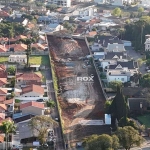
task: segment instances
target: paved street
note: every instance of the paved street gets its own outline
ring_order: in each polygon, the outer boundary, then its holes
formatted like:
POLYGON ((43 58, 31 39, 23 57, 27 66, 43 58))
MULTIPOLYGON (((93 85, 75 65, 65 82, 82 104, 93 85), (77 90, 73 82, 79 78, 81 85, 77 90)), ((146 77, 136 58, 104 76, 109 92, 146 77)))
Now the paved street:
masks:
MULTIPOLYGON (((49 69, 45 71, 45 75, 48 87, 48 94, 49 98, 50 98, 56 102, 56 100, 53 86, 52 77, 51 70, 49 69)), ((60 126, 54 129, 56 137, 56 150, 64 150, 63 141, 62 142, 62 137, 60 125, 58 125, 60 126)), ((59 114, 58 116, 58 108, 55 108, 52 114, 51 115, 53 119, 58 118, 59 114)))

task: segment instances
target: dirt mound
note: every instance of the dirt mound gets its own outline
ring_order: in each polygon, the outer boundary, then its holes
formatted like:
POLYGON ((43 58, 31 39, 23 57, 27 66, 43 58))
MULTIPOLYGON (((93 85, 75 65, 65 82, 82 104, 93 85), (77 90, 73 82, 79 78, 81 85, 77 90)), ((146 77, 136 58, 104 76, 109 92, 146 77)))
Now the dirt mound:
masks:
POLYGON ((60 97, 58 97, 58 100, 61 106, 63 115, 67 118, 69 119, 73 119, 74 114, 85 106, 84 104, 69 103, 67 101, 60 97))

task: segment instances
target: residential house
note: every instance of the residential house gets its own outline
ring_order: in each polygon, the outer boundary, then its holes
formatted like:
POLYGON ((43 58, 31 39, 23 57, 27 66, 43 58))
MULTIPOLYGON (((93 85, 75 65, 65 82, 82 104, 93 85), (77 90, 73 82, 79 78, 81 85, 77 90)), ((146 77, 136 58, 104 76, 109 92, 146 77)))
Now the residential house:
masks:
POLYGON ((41 84, 42 76, 40 73, 29 72, 19 73, 19 71, 16 75, 16 78, 17 84, 23 85, 38 84, 38 85, 41 84))
POLYGON ((21 110, 23 115, 26 114, 40 115, 44 115, 45 107, 43 103, 31 101, 31 102, 24 103, 20 105, 20 110, 21 110))
POLYGON ((126 82, 130 81, 130 77, 134 75, 136 73, 138 73, 138 63, 132 60, 133 61, 124 61, 126 62, 121 61, 117 61, 117 63, 115 64, 109 64, 111 65, 107 66, 107 70, 106 74, 107 80, 108 82, 115 81, 120 81, 124 83, 125 82, 126 82))
POLYGON ((35 131, 35 130, 31 128, 31 125, 30 127, 29 122, 31 119, 27 120, 24 121, 19 123, 18 126, 19 134, 19 138, 21 143, 25 143, 30 142, 31 143, 37 140, 38 133, 36 132, 35 131))
POLYGON ((6 100, 6 95, 0 95, 0 103, 4 103, 6 100))
POLYGON ((147 35, 145 36, 146 40, 144 44, 145 44, 145 51, 150 51, 150 35, 147 35))
POLYGON ((103 68, 103 72, 107 66, 111 64, 116 64, 118 60, 119 61, 128 61, 128 57, 126 53, 122 52, 109 52, 105 53, 105 54, 102 60, 100 60, 101 67, 103 68))
POLYGON ((64 29, 65 28, 61 25, 56 23, 52 24, 54 23, 50 23, 47 27, 46 25, 46 29, 45 32, 54 32, 59 31, 64 29))
POLYGON ((114 0, 111 4, 114 6, 124 6, 126 4, 130 5, 134 0, 114 0))
POLYGON ((0 78, 0 87, 5 87, 5 86, 8 82, 7 83, 7 78, 0 78))
POLYGON ((6 6, 0 9, 8 13, 9 15, 12 11, 12 8, 8 6, 6 6))
POLYGON ((38 43, 43 44, 47 43, 46 42, 46 37, 42 35, 39 35, 39 38, 38 43))
POLYGON ((0 104, 0 121, 5 119, 6 114, 5 113, 7 109, 7 106, 4 104, 0 104))
POLYGON ((24 26, 26 26, 28 22, 28 19, 24 18, 13 17, 9 17, 9 18, 4 19, 9 22, 12 22, 22 24, 24 26))
POLYGON ((7 78, 7 74, 6 67, 4 65, 0 65, 0 78, 7 78))
POLYGON ((106 2, 106 0, 95 0, 93 1, 97 4, 105 4, 106 2))
POLYGON ((102 60, 103 59, 105 54, 103 53, 105 52, 94 52, 93 56, 94 58, 94 60, 102 60))
POLYGON ((0 18, 3 18, 4 19, 9 17, 10 15, 10 14, 2 10, 0 10, 0 18))
POLYGON ((141 0, 139 6, 140 7, 141 6, 145 8, 149 8, 150 6, 150 1, 148 0, 141 0))
POLYGON ((98 34, 96 33, 98 32, 94 31, 89 32, 89 31, 85 34, 89 37, 96 37, 94 36, 98 34))
POLYGON ((130 113, 139 114, 140 114, 144 111, 149 111, 150 109, 150 103, 148 102, 146 98, 128 98, 127 101, 127 105, 128 103, 130 113))
MULTIPOLYGON (((31 45, 32 49, 34 49, 33 48, 37 50, 35 51, 44 51, 46 47, 43 45, 39 43, 35 43, 31 45)), ((34 51, 35 50, 33 50, 33 51, 34 51)))
POLYGON ((48 3, 53 4, 55 4, 59 7, 71 7, 71 0, 64 0, 60 1, 58 0, 52 1, 54 0, 48 0, 48 3))
POLYGON ((25 114, 23 115, 22 113, 21 115, 16 117, 17 118, 13 118, 13 119, 15 123, 19 123, 24 121, 29 120, 36 115, 30 114, 25 114))
POLYGON ((5 45, 3 44, 7 44, 8 40, 8 38, 1 37, 0 40, 0 44, 5 45))
POLYGON ((8 59, 8 62, 12 62, 23 63, 27 63, 27 56, 25 55, 10 55, 8 59))
POLYGON ((21 96, 24 97, 43 97, 44 93, 44 88, 39 85, 35 85, 34 84, 24 87, 22 87, 22 91, 21 96))
POLYGON ((7 52, 8 51, 6 47, 4 46, 6 45, 0 45, 0 52, 3 53, 7 52))
POLYGON ((3 88, 0 87, 0 96, 6 96, 7 94, 7 89, 3 88))
POLYGON ((106 49, 107 52, 125 52, 126 51, 123 43, 111 43, 113 44, 109 43, 108 44, 108 45, 106 49))
POLYGON ((7 50, 10 51, 20 53, 26 52, 24 51, 27 50, 27 45, 25 44, 20 43, 22 44, 16 44, 6 45, 7 50))

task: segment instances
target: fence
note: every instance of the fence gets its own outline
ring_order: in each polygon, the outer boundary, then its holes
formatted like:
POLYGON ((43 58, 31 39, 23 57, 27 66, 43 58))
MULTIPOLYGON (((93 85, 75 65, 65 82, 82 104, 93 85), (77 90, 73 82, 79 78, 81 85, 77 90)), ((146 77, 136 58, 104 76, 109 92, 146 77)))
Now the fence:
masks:
MULTIPOLYGON (((98 78, 99 82, 101 86, 102 91, 106 101, 108 98, 104 90, 103 85, 101 80, 99 71, 96 66, 94 59, 93 60, 93 64, 95 68, 98 78)), ((85 37, 85 41, 91 56, 92 56, 92 53, 91 53, 88 42, 86 36, 85 37)), ((92 58, 93 58, 94 57, 92 57, 92 58)))

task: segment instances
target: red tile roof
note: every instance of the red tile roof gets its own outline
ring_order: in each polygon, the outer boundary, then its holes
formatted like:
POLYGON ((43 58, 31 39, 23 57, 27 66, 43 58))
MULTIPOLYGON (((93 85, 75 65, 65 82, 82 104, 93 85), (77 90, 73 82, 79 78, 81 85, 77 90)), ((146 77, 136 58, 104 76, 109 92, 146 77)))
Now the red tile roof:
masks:
POLYGON ((0 52, 6 52, 7 50, 7 48, 5 46, 1 45, 0 46, 0 52))
POLYGON ((20 109, 23 109, 30 106, 37 107, 43 109, 44 109, 44 104, 43 103, 31 101, 31 102, 24 103, 20 105, 20 109))
POLYGON ((7 110, 7 106, 4 104, 0 104, 0 109, 7 110))
POLYGON ((0 89, 0 95, 7 94, 7 89, 1 88, 0 89))
POLYGON ((0 13, 0 17, 9 17, 10 15, 6 12, 1 10, 0 13))
POLYGON ((32 44, 32 46, 33 47, 39 50, 45 50, 45 46, 39 43, 36 43, 32 44))
POLYGON ((14 48, 14 51, 25 51, 27 49, 27 45, 23 44, 12 44, 10 45, 6 45, 6 47, 7 49, 12 48, 14 48))
POLYGON ((88 33, 89 36, 93 36, 97 35, 97 32, 96 31, 92 31, 88 33))
POLYGON ((0 95, 0 103, 4 103, 5 99, 6 101, 6 96, 4 95, 0 95))
POLYGON ((6 85, 7 83, 7 78, 0 78, 0 86, 6 85))
POLYGON ((28 73, 27 72, 23 73, 17 73, 16 78, 18 79, 16 80, 30 81, 37 81, 37 82, 41 81, 42 76, 43 75, 32 72, 28 73))
POLYGON ((44 88, 38 85, 33 85, 35 84, 31 85, 30 85, 26 87, 22 88, 22 94, 29 93, 30 92, 34 92, 44 95, 44 88))
POLYGON ((9 99, 11 100, 5 100, 3 103, 7 105, 12 104, 13 103, 13 99, 9 99))

